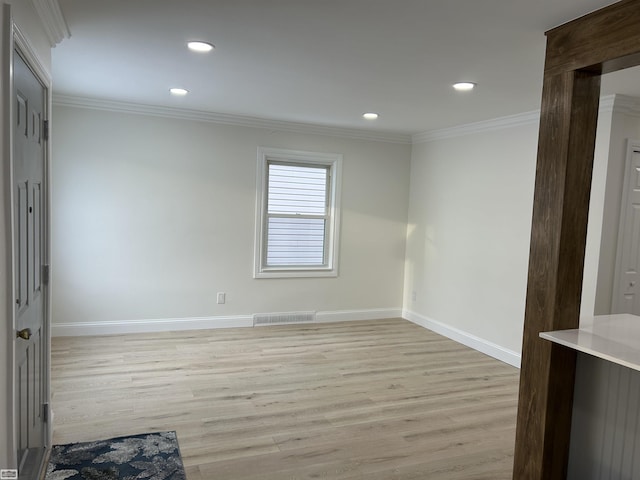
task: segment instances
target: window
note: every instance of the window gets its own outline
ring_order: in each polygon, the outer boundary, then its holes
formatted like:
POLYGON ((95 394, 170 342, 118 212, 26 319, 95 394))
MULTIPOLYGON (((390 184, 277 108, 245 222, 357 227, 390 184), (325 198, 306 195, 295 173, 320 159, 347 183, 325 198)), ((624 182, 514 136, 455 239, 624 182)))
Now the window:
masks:
POLYGON ((329 154, 265 148, 258 148, 258 161, 255 269, 255 278, 337 276, 340 172, 342 156, 337 154, 329 154))

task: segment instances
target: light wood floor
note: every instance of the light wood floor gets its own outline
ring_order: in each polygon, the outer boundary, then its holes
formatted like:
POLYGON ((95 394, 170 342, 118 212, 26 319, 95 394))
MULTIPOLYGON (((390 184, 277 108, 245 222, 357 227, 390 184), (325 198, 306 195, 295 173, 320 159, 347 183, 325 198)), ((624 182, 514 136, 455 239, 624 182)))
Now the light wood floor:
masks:
POLYGON ((511 479, 519 370, 400 319, 380 321, 212 330, 96 337, 54 338, 52 348, 52 378, 55 444, 68 443, 145 432, 175 429, 189 480, 228 480, 359 479, 382 480, 419 479, 511 479))

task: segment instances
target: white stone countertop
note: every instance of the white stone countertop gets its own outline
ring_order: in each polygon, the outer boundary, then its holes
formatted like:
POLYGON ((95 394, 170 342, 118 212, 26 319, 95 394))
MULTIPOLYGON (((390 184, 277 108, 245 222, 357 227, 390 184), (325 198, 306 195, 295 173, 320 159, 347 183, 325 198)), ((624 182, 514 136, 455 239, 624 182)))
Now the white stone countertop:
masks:
POLYGON ((574 329, 545 332, 540 333, 540 337, 564 346, 636 370, 640 371, 640 316, 624 314, 610 315, 581 318, 579 329, 574 329))

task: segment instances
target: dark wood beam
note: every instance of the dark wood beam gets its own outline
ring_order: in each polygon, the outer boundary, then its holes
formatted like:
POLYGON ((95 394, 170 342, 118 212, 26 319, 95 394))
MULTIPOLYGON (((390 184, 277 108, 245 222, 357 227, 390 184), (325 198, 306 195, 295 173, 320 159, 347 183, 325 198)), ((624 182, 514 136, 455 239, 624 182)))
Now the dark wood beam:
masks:
POLYGON ((517 480, 553 480, 566 478, 574 384, 576 353, 538 338, 541 331, 578 328, 579 319, 587 225, 601 74, 640 64, 640 0, 624 0, 547 32, 547 44, 540 125, 522 357, 522 363, 513 478, 517 480))
MULTIPOLYGON (((640 3, 636 0, 624 0, 551 30, 547 34, 547 45, 545 67, 545 72, 552 75, 572 71, 588 69, 599 69, 604 67, 610 62, 629 56, 637 54, 640 50, 640 37, 637 33, 640 23, 640 3)), ((637 63, 627 64, 627 67, 638 65, 637 63)), ((616 69, 606 69, 610 72, 616 69)))

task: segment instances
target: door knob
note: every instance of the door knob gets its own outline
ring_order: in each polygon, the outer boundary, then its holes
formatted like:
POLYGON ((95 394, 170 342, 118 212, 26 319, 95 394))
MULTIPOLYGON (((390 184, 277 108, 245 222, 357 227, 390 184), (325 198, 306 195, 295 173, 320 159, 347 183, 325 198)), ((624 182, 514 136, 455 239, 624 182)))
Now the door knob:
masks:
POLYGON ((26 328, 19 331, 17 331, 16 336, 25 340, 29 340, 32 334, 30 328, 26 328))

